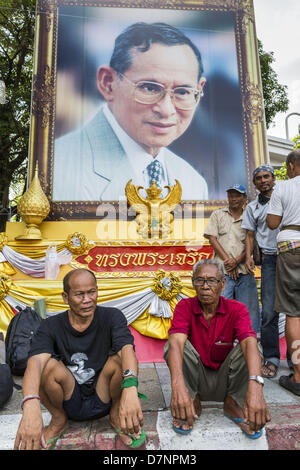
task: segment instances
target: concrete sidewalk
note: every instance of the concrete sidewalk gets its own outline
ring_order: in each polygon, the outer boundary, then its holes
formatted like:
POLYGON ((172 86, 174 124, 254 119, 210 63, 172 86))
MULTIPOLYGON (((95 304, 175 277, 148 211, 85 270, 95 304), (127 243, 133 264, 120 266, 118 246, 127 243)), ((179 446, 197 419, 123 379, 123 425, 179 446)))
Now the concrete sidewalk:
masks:
MULTIPOLYGON (((165 363, 140 364, 139 385, 139 392, 146 394, 148 398, 146 402, 142 401, 147 441, 141 449, 150 451, 161 450, 276 450, 293 450, 300 449, 300 398, 283 389, 278 383, 279 375, 288 375, 290 371, 287 366, 286 361, 282 361, 277 379, 265 379, 264 394, 270 409, 272 420, 266 427, 261 438, 256 440, 251 440, 240 431, 239 427, 223 416, 222 403, 208 402, 202 403, 203 411, 192 432, 187 436, 178 435, 172 429, 172 419, 169 407, 171 393, 169 371, 165 363)), ((110 426, 107 416, 100 420, 85 422, 70 422, 68 428, 56 446, 56 450, 105 450, 110 451, 127 449, 122 443, 110 426)), ((0 411, 0 450, 11 450, 21 416, 20 411, 21 392, 15 391, 9 403, 0 411)), ((43 410, 44 424, 49 422, 50 417, 47 412, 43 410)), ((21 384, 22 378, 15 378, 17 383, 21 384)))

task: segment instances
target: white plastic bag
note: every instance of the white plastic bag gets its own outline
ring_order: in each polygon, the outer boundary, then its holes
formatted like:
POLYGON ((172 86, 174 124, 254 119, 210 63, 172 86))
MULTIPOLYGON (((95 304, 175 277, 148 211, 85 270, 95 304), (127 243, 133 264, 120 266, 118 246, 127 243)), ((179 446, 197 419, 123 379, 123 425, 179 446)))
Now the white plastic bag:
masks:
POLYGON ((58 256, 55 245, 53 246, 50 244, 48 248, 47 247, 45 262, 45 279, 57 279, 58 273, 59 275, 60 266, 59 259, 58 261, 58 256))

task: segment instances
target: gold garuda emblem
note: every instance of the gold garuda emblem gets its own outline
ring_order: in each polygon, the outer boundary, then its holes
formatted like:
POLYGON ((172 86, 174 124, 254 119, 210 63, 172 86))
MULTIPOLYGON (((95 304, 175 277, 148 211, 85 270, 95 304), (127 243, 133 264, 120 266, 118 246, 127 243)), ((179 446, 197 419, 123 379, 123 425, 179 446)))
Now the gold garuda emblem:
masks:
POLYGON ((136 221, 139 227, 137 232, 144 238, 164 238, 170 235, 172 228, 172 223, 174 219, 172 212, 181 200, 182 190, 181 186, 178 180, 175 180, 175 186, 164 186, 170 191, 164 199, 160 197, 162 189, 158 188, 154 180, 148 189, 146 189, 147 197, 141 197, 140 190, 145 188, 142 186, 134 186, 131 179, 126 186, 125 191, 129 205, 135 210, 137 214, 136 221))

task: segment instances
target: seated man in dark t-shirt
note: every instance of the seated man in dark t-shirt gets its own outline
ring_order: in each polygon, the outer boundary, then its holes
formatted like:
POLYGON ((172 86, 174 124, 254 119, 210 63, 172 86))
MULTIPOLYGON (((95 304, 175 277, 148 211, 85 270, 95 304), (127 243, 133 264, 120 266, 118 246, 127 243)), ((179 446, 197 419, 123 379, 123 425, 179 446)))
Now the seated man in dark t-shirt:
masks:
POLYGON ((133 339, 124 316, 119 309, 97 306, 98 289, 96 279, 93 273, 84 269, 78 269, 67 274, 64 279, 64 291, 62 295, 65 303, 69 305, 69 310, 50 317, 43 321, 37 333, 33 338, 30 356, 23 381, 23 397, 22 404, 23 414, 15 441, 15 449, 48 449, 53 447, 66 428, 68 420, 84 420, 103 417, 109 413, 111 424, 118 433, 124 444, 132 448, 140 447, 146 441, 143 429, 143 416, 137 390, 137 381, 138 363, 135 355, 133 339), (51 414, 51 423, 44 428, 39 400, 51 414))

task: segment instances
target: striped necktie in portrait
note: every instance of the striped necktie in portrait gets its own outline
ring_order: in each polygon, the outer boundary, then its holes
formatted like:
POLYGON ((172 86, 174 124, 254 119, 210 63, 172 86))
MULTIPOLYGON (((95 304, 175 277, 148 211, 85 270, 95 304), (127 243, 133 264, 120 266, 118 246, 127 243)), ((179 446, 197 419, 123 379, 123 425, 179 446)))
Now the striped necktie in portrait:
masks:
POLYGON ((150 187, 154 180, 155 184, 156 182, 157 187, 162 188, 162 166, 160 162, 155 159, 146 167, 149 178, 149 185, 150 187))

